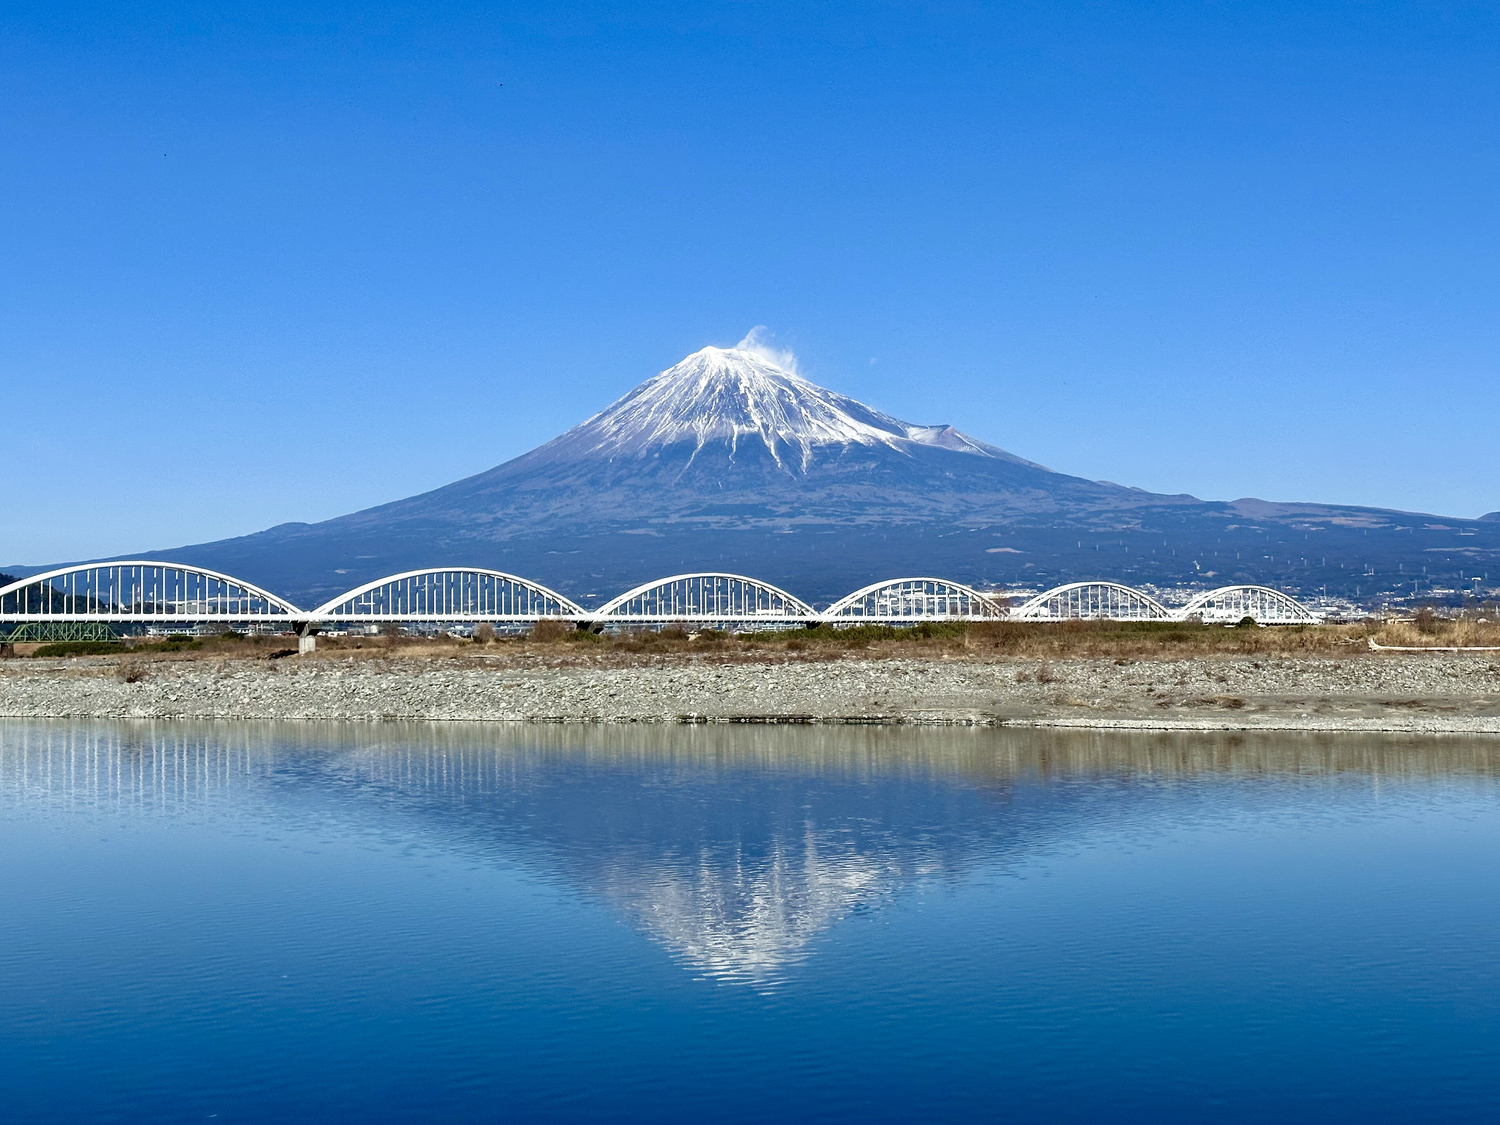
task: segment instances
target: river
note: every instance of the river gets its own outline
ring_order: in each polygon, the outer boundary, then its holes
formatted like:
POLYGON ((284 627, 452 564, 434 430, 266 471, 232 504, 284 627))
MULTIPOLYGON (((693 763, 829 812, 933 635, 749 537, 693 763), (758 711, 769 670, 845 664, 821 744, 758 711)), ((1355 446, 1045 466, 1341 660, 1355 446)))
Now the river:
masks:
POLYGON ((1500 739, 1471 736, 1155 733, 878 727, 236 723, 0 721, 0 1118, 7 1122, 654 1121, 1476 1121, 1500 1111, 1500 739))

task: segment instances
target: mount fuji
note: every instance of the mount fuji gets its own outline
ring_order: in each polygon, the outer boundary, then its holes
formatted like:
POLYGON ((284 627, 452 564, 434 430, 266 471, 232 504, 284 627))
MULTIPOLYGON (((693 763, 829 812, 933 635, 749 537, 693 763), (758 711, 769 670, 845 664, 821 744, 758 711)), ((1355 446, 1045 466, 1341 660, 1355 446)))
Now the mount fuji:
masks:
POLYGON ((1245 580, 1354 597, 1409 591, 1414 572, 1426 566, 1425 580, 1472 590, 1471 575, 1500 574, 1500 524, 1360 508, 1242 500, 1225 503, 1154 493, 1056 472, 946 426, 909 424, 803 379, 751 339, 734 348, 706 347, 646 381, 601 412, 532 451, 484 472, 432 491, 316 524, 283 524, 246 537, 152 553, 227 571, 309 606, 371 578, 430 565, 475 565, 521 574, 594 606, 635 582, 691 570, 728 570, 768 580, 823 603, 871 580, 929 574, 980 584, 1039 586, 1090 576, 1164 585, 1212 585, 1245 580))

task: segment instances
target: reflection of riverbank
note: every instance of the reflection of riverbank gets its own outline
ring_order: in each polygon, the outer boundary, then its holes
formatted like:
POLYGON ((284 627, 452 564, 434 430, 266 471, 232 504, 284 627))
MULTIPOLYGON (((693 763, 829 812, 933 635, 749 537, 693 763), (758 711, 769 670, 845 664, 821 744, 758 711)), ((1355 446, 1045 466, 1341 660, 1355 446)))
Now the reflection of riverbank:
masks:
POLYGON ((0 718, 0 792, 16 792, 32 784, 66 788, 72 797, 167 800, 171 794, 274 774, 285 762, 360 763, 372 778, 396 785, 461 793, 476 785, 491 789, 558 755, 612 769, 688 769, 706 776, 749 769, 793 777, 872 782, 886 777, 949 779, 977 785, 1073 777, 1168 778, 1215 774, 1352 774, 1377 779, 1500 776, 1500 738, 1394 733, 1167 731, 855 725, 648 725, 476 724, 461 722, 332 723, 126 719, 34 720, 0 718))
POLYGON ((855 911, 877 908, 919 883, 959 879, 981 867, 1001 871, 1056 849, 1071 849, 1159 817, 1277 815, 1299 800, 1317 808, 1394 783, 1491 785, 1500 772, 1500 739, 1374 735, 1120 733, 972 728, 480 725, 0 721, 0 809, 64 805, 71 811, 264 820, 332 830, 339 838, 396 838, 481 862, 517 865, 572 893, 598 900, 699 974, 769 985, 814 949, 818 937, 855 911))
POLYGON ((688 659, 623 666, 617 663, 411 659, 353 662, 313 659, 302 661, 157 662, 134 669, 130 682, 112 658, 47 664, 13 660, 0 665, 0 715, 25 718, 96 717, 369 720, 512 720, 594 722, 656 722, 762 720, 912 724, 1067 725, 1146 729, 1279 729, 1500 733, 1500 660, 1439 654, 1365 654, 1344 659, 1222 658, 1165 662, 1066 661, 1049 664, 957 660, 845 659, 832 661, 710 662, 688 659))

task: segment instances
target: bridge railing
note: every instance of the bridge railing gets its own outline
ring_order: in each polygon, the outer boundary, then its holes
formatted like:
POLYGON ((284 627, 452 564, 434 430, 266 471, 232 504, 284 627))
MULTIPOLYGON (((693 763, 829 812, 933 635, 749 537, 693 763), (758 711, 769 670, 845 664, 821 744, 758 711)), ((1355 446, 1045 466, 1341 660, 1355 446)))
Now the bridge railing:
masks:
POLYGON ((1177 612, 1179 619, 1197 618, 1208 623, 1236 623, 1248 617, 1259 624, 1311 624, 1320 620, 1318 615, 1285 593, 1260 585, 1238 585, 1222 587, 1199 594, 1177 612))
POLYGON ((871 584, 838 600, 819 616, 822 621, 838 624, 857 622, 903 623, 915 621, 961 620, 965 621, 1001 619, 1008 611, 998 596, 985 594, 963 584, 935 578, 919 577, 883 581, 871 584))
POLYGON ((1226 586, 1199 594, 1175 610, 1143 591, 1107 580, 1067 583, 1038 594, 1012 609, 1000 597, 957 582, 929 577, 890 579, 855 590, 822 612, 778 586, 738 574, 707 572, 676 575, 642 584, 590 612, 559 592, 512 574, 480 568, 431 568, 382 577, 343 593, 308 612, 258 586, 216 571, 169 562, 136 560, 65 567, 23 579, 0 589, 0 624, 13 625, 31 622, 250 623, 306 629, 343 623, 529 623, 552 617, 590 625, 659 625, 674 622, 772 627, 791 624, 915 623, 922 621, 1047 621, 1080 620, 1237 622, 1247 617, 1263 624, 1307 624, 1321 619, 1286 593, 1258 585, 1226 586))
POLYGON ((436 568, 408 572, 378 579, 335 597, 311 612, 310 618, 318 623, 410 621, 415 622, 521 622, 553 617, 585 617, 583 609, 564 595, 509 573, 475 568, 436 568))
POLYGON ((707 572, 677 575, 643 584, 618 596, 590 615, 591 620, 602 623, 658 623, 678 621, 728 624, 811 621, 819 617, 813 607, 776 586, 737 574, 707 572))
POLYGON ((211 570, 177 564, 143 560, 128 561, 67 567, 21 579, 0 590, 0 620, 13 623, 88 621, 115 622, 223 622, 297 620, 302 612, 290 603, 251 583, 211 570))
POLYGON ((1011 613, 1014 618, 1024 620, 1075 620, 1164 621, 1172 619, 1172 612, 1149 594, 1131 587, 1107 581, 1066 583, 1032 597, 1011 613))

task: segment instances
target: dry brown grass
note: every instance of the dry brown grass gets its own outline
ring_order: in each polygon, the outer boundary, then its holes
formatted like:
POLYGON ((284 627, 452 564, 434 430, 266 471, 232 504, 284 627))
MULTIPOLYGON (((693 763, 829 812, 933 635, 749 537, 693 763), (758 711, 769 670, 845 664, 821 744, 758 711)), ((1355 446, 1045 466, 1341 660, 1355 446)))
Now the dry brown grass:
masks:
POLYGON ((578 632, 575 626, 554 618, 543 618, 530 631, 526 639, 532 643, 543 644, 552 644, 560 642, 571 632, 578 632))
POLYGON ((1372 635, 1377 644, 1413 647, 1444 646, 1467 647, 1500 647, 1500 623, 1466 618, 1446 620, 1420 614, 1412 620, 1387 622, 1375 629, 1372 635))
POLYGON ((943 648, 969 655, 1051 660, 1090 658, 1125 660, 1160 659, 1206 655, 1345 654, 1361 644, 1366 631, 1357 626, 1233 627, 1187 623, 1134 623, 1091 621, 1064 622, 1003 622, 972 625, 943 648))
MULTIPOLYGON (((1023 674, 1040 683, 1053 683, 1054 665, 1066 660, 1105 659, 1121 663, 1212 656, 1368 656, 1367 636, 1389 645, 1481 647, 1500 644, 1500 624, 1472 620, 1374 623, 1359 625, 1254 628, 1180 623, 1054 622, 930 623, 910 628, 865 625, 841 630, 825 627, 740 634, 691 629, 681 626, 600 633, 577 629, 572 622, 547 618, 525 635, 501 635, 477 645, 448 636, 405 635, 392 628, 380 636, 319 637, 316 659, 456 658, 544 660, 559 663, 699 657, 739 661, 785 660, 820 661, 856 654, 872 658, 914 657, 1027 662, 1033 666, 1023 674)), ((124 645, 115 656, 138 660, 259 659, 283 657, 295 651, 295 639, 283 636, 194 638, 180 646, 142 642, 124 645)))
POLYGON ((231 632, 215 636, 176 635, 124 637, 118 643, 26 642, 13 646, 15 657, 60 658, 71 660, 117 662, 120 669, 145 668, 162 661, 189 661, 207 659, 262 659, 278 657, 296 651, 296 638, 284 635, 246 635, 231 632))
MULTIPOLYGON (((740 634, 690 630, 677 626, 597 634, 559 622, 542 622, 525 637, 498 640, 491 651, 542 654, 564 660, 668 656, 715 655, 728 659, 832 659, 855 652, 877 658, 914 656, 1047 662, 1086 658, 1107 658, 1122 662, 1210 655, 1353 655, 1367 652, 1365 626, 1226 627, 1191 623, 1078 622, 931 623, 911 628, 867 625, 844 629, 825 627, 740 634)), ((414 638, 403 650, 415 655, 425 643, 414 638)))
MULTIPOLYGON (((910 628, 863 626, 841 629, 825 627, 736 634, 672 625, 660 630, 646 628, 599 633, 578 629, 570 622, 548 618, 524 635, 500 636, 482 648, 485 657, 543 658, 562 663, 700 656, 731 660, 828 660, 855 653, 873 658, 914 657, 1028 661, 1040 664, 1074 659, 1165 660, 1214 655, 1366 655, 1370 626, 1232 627, 1186 623, 1055 622, 931 623, 910 628)), ((439 637, 402 636, 391 648, 386 638, 319 638, 320 657, 423 657, 462 656, 478 647, 439 637)))

